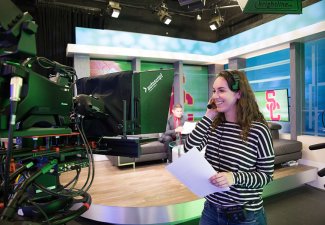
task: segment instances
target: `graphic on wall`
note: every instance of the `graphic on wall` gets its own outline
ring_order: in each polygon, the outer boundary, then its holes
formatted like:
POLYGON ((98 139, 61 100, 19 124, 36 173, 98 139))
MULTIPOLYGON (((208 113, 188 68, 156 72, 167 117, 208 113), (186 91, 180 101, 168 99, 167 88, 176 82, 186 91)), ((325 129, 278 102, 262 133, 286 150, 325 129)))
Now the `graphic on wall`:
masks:
MULTIPOLYGON (((191 96, 192 95, 184 90, 183 89, 184 101, 183 99, 184 105, 184 109, 186 104, 191 106, 194 105, 194 98, 191 96)), ((169 112, 170 116, 172 114, 172 110, 175 103, 174 98, 174 88, 173 86, 170 101, 169 112)), ((194 114, 190 112, 188 112, 184 110, 184 112, 186 116, 188 121, 194 121, 194 114)), ((183 75, 183 85, 185 82, 185 78, 183 75)))
POLYGON ((119 72, 124 71, 131 70, 131 67, 130 62, 124 61, 119 61, 99 60, 90 60, 90 75, 91 77, 94 76, 102 75, 110 73, 119 72))
POLYGON ((183 69, 184 73, 182 81, 184 99, 184 111, 190 121, 197 121, 204 116, 205 111, 206 105, 208 101, 208 95, 209 95, 207 86, 208 86, 208 71, 207 66, 200 66, 184 65, 183 69))
MULTIPOLYGON (((184 105, 191 106, 195 105, 194 104, 194 99, 192 95, 184 89, 183 91, 184 101, 184 105)), ((185 115, 187 115, 188 121, 194 121, 194 114, 190 112, 186 112, 188 113, 185 115)), ((185 76, 182 76, 183 86, 185 83, 185 76)))

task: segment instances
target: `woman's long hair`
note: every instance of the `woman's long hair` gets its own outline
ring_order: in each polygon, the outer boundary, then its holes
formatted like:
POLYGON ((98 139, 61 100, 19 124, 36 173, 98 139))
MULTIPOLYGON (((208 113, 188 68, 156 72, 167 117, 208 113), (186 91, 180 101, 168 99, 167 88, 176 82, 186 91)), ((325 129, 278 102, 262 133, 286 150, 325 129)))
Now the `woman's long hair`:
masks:
MULTIPOLYGON (((260 111, 257 104, 255 96, 249 84, 245 74, 243 72, 236 70, 231 71, 223 71, 219 73, 217 77, 222 77, 228 82, 228 87, 232 90, 236 92, 240 92, 240 99, 236 102, 237 118, 237 122, 240 126, 243 132, 241 133, 243 140, 247 140, 247 137, 249 133, 250 127, 253 121, 261 122, 266 125, 268 125, 263 115, 260 111), (236 82, 238 82, 238 87, 235 91, 232 87, 236 86, 236 82)), ((213 130, 220 124, 226 121, 224 113, 218 113, 212 124, 213 130)))

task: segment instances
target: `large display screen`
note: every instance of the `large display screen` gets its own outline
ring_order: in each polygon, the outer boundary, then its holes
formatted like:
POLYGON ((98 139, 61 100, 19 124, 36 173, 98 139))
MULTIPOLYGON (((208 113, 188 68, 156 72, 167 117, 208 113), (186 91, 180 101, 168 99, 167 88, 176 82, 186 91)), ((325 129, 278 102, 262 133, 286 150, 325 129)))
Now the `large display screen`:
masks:
POLYGON ((267 121, 276 121, 289 122, 289 117, 288 90, 286 89, 283 89, 279 90, 272 90, 260 91, 254 92, 259 108, 262 113, 267 121))

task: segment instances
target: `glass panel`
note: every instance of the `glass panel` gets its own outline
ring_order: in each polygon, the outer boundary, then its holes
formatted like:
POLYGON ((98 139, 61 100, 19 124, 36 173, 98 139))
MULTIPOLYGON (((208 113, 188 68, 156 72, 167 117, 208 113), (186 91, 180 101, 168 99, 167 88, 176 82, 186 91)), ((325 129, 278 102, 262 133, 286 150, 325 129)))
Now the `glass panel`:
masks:
POLYGON ((325 130, 322 119, 325 109, 325 69, 325 38, 311 41, 305 43, 305 84, 304 88, 305 94, 305 104, 303 107, 303 114, 305 119, 303 122, 303 134, 319 136, 325 136, 325 130))
MULTIPOLYGON (((247 59, 246 64, 246 68, 244 68, 244 72, 245 71, 250 84, 254 92, 262 92, 270 90, 288 89, 288 98, 290 98, 290 53, 289 49, 284 49, 279 51, 278 51, 254 57, 247 59)), ((280 132, 290 132, 290 122, 275 121, 283 126, 280 132)), ((272 98, 270 103, 274 103, 275 99, 272 98)), ((286 103, 283 107, 290 107, 286 103)), ((275 119, 279 117, 274 117, 275 119)), ((288 109, 284 111, 288 111, 288 109)))

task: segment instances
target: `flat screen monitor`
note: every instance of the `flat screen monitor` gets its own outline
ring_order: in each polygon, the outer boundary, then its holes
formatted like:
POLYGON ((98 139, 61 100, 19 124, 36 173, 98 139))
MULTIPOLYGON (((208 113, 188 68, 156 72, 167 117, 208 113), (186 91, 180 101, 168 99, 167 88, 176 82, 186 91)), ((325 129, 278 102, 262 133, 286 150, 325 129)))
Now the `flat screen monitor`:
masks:
POLYGON ((259 108, 261 112, 264 116, 267 121, 274 121, 289 122, 289 106, 288 93, 288 89, 279 89, 277 90, 272 90, 260 91, 254 92, 259 108))

